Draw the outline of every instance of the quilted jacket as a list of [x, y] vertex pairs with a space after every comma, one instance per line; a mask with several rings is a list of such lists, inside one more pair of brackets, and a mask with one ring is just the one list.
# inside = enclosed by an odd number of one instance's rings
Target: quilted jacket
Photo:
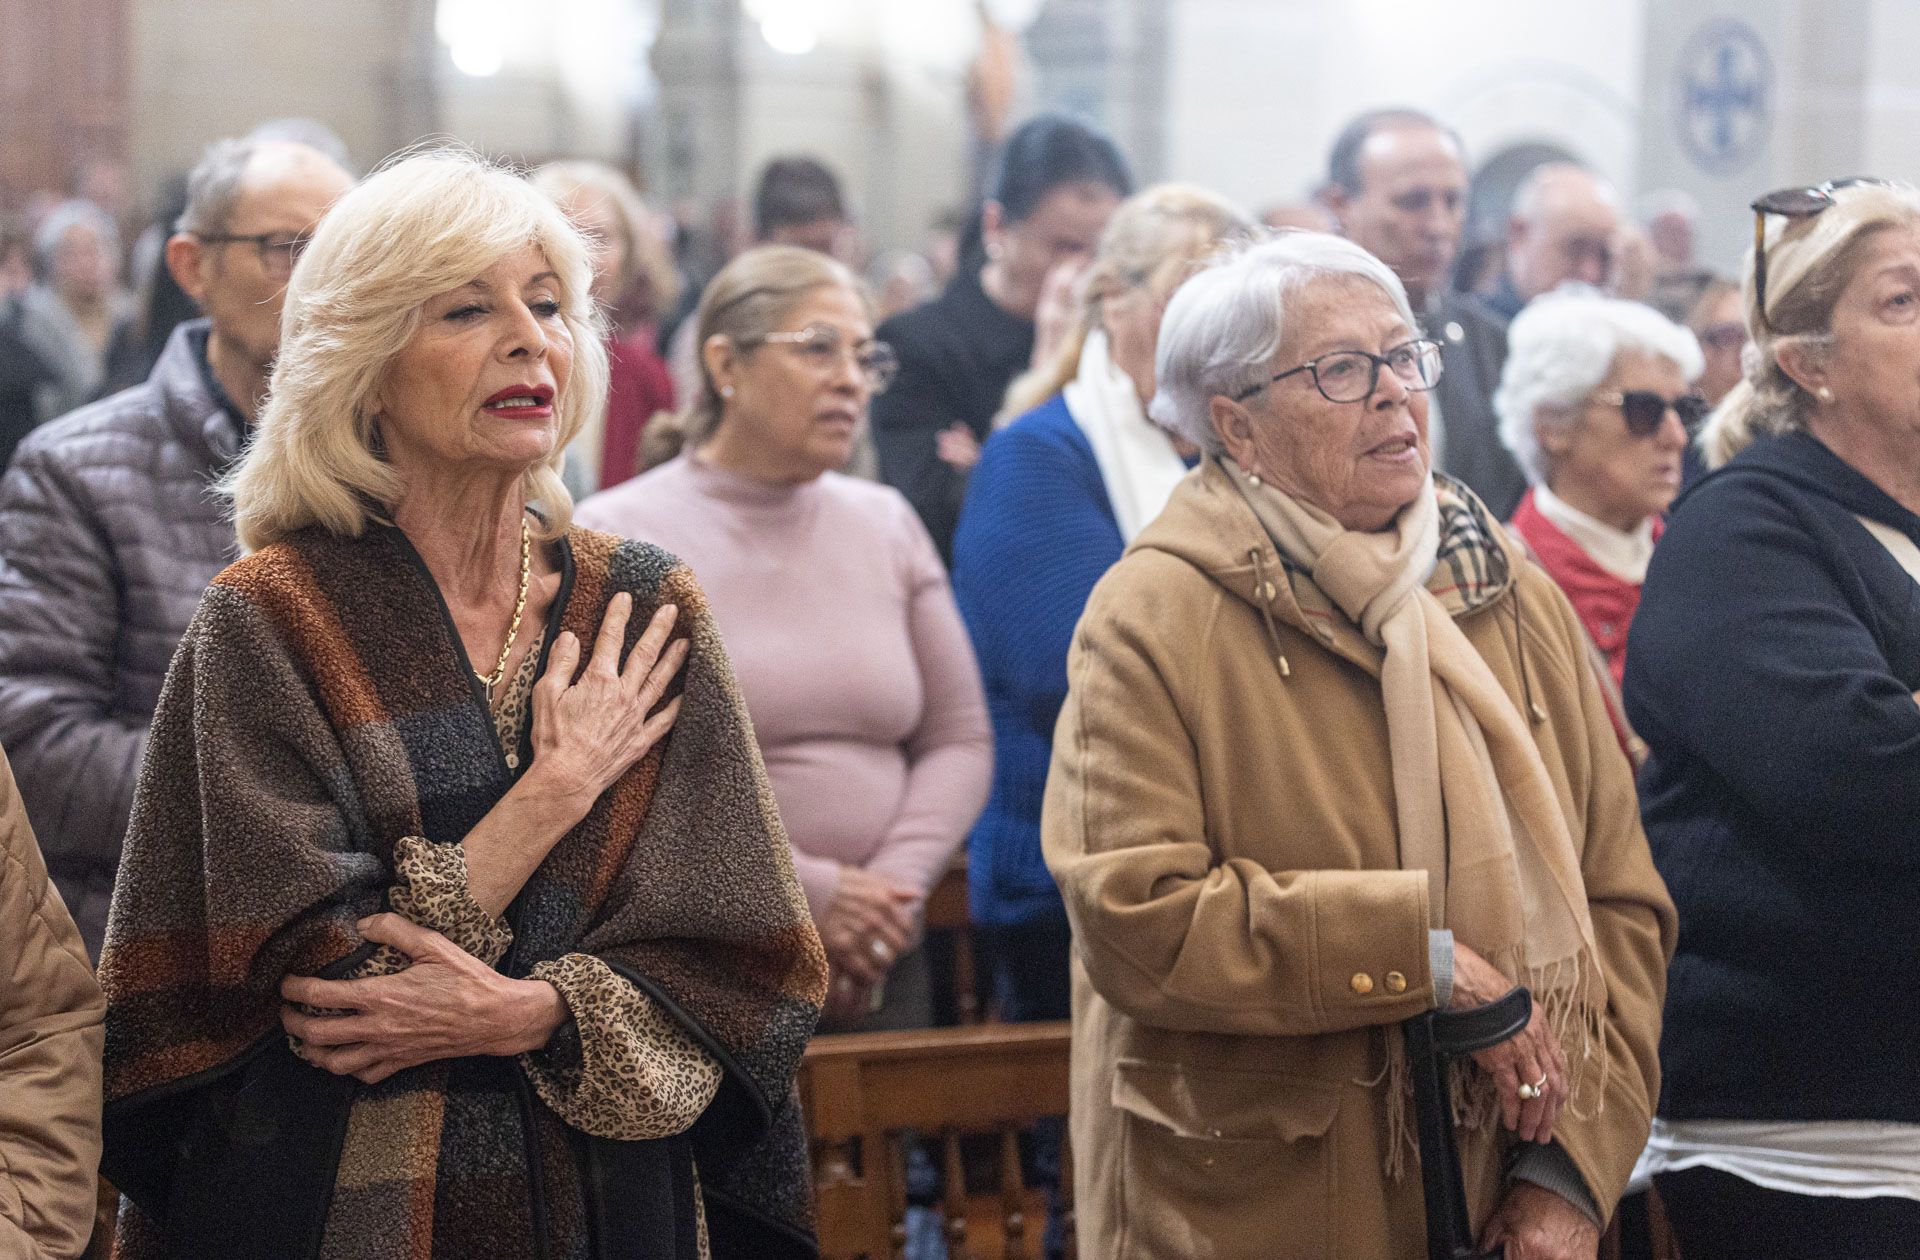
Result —
[[178, 327], [146, 382], [44, 425], [22, 443], [0, 486], [0, 735], [52, 875], [95, 957], [100, 948], [120, 850], [149, 726], [170, 660], [211, 578], [239, 555], [232, 527], [210, 484], [241, 451], [242, 422], [218, 391], [205, 365], [208, 323], [198, 319]]

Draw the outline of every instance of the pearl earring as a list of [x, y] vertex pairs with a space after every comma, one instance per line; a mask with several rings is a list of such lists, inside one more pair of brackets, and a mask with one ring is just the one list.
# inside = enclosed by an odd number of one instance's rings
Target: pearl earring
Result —
[[1833, 397], [1833, 393], [1829, 387], [1823, 386], [1817, 390], [1819, 398], [1824, 401], [1831, 401]]
[[721, 388], [720, 392], [723, 398], [731, 399], [734, 395], [734, 387], [730, 385], [726, 385]]

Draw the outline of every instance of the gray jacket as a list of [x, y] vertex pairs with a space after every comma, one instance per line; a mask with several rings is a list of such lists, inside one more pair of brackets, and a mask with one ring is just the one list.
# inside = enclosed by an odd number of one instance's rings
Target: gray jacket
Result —
[[238, 556], [233, 529], [210, 484], [241, 450], [241, 421], [223, 406], [205, 366], [208, 322], [196, 319], [177, 328], [147, 381], [40, 428], [23, 441], [0, 486], [0, 735], [52, 876], [97, 958], [148, 729], [171, 658], [211, 578]]

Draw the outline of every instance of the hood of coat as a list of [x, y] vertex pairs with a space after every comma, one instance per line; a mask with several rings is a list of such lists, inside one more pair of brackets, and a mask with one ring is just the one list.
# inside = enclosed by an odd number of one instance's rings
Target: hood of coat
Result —
[[1839, 504], [1850, 513], [1882, 522], [1920, 541], [1920, 517], [1915, 516], [1861, 472], [1808, 432], [1798, 431], [1785, 434], [1763, 436], [1729, 462], [1688, 488], [1670, 509], [1675, 513], [1705, 485], [1741, 475], [1756, 475], [1776, 479]]
[[[1218, 457], [1209, 456], [1179, 484], [1165, 509], [1142, 533], [1128, 550], [1158, 550], [1194, 565], [1235, 598], [1305, 630], [1334, 611], [1304, 570], [1282, 556]], [[1444, 474], [1435, 474], [1440, 512], [1439, 561], [1426, 586], [1457, 620], [1494, 605], [1512, 590], [1524, 556], [1470, 489]]]

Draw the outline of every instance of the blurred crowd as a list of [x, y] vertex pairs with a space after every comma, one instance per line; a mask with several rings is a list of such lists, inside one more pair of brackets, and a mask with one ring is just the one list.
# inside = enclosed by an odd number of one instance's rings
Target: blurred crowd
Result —
[[[508, 175], [469, 156], [414, 156], [363, 175], [324, 125], [290, 118], [217, 142], [151, 206], [136, 204], [124, 168], [99, 163], [0, 217], [0, 736], [47, 866], [118, 1011], [147, 999], [130, 980], [152, 889], [128, 878], [122, 854], [177, 853], [159, 821], [169, 792], [197, 792], [175, 651], [209, 641], [202, 593], [249, 550], [303, 535], [277, 525], [301, 478], [328, 481], [355, 538], [391, 522], [435, 581], [447, 532], [473, 506], [436, 467], [506, 458], [408, 430], [395, 396], [405, 366], [426, 398], [494, 320], [505, 345], [567, 346], [591, 404], [567, 403], [559, 494], [532, 453], [501, 484], [541, 489], [480, 523], [473, 600], [433, 583], [494, 719], [512, 790], [546, 660], [530, 610], [565, 606], [577, 573], [635, 586], [656, 556], [567, 526], [658, 544], [692, 568], [679, 613], [727, 657], [685, 693], [722, 716], [679, 727], [751, 747], [733, 788], [763, 771], [792, 860], [764, 877], [823, 950], [821, 989], [782, 995], [828, 1033], [928, 1028], [964, 1006], [931, 962], [924, 907], [962, 853], [986, 1007], [1004, 1021], [1073, 1019], [1081, 1254], [1143, 1230], [1118, 1188], [1165, 1205], [1159, 1254], [1228, 1255], [1272, 1203], [1176, 1167], [1221, 1140], [1247, 1161], [1285, 1139], [1394, 1144], [1407, 1118], [1381, 1098], [1320, 1106], [1345, 1087], [1398, 1091], [1406, 1064], [1354, 1032], [1528, 984], [1540, 1009], [1530, 1032], [1483, 1066], [1479, 1137], [1507, 1129], [1483, 1206], [1512, 1255], [1587, 1256], [1615, 1220], [1643, 1255], [1648, 1180], [1663, 1190], [1690, 1260], [1744, 1253], [1734, 1231], [1810, 1221], [1868, 1253], [1913, 1223], [1847, 1206], [1920, 1196], [1911, 1090], [1862, 1111], [1813, 1062], [1814, 1008], [1788, 996], [1816, 939], [1846, 977], [1870, 971], [1879, 946], [1840, 907], [1893, 919], [1863, 873], [1902, 862], [1860, 840], [1910, 828], [1920, 649], [1907, 622], [1920, 501], [1901, 480], [1916, 351], [1898, 332], [1920, 301], [1920, 203], [1909, 189], [1829, 184], [1762, 197], [1763, 243], [1739, 281], [1702, 265], [1698, 205], [1671, 189], [1630, 200], [1593, 168], [1547, 161], [1520, 180], [1497, 235], [1467, 239], [1473, 156], [1446, 120], [1399, 107], [1366, 113], [1334, 135], [1312, 195], [1252, 212], [1194, 184], [1139, 185], [1121, 146], [1084, 119], [1042, 112], [991, 136], [977, 191], [902, 250], [872, 252], [841, 176], [807, 154], [767, 161], [739, 206], [649, 205], [641, 173], [568, 157]], [[504, 253], [461, 290], [398, 294], [401, 260], [448, 247], [421, 202], [454, 188], [519, 208], [553, 267]], [[1403, 1184], [1362, 1156], [1355, 1254], [1411, 1239]], [[1231, 1086], [1279, 1045], [1301, 1090], [1275, 1121]], [[565, 381], [477, 392], [473, 416], [552, 416]], [[1865, 1042], [1896, 1052], [1910, 1026], [1849, 988], [1833, 1008]], [[1867, 861], [1835, 873], [1794, 847], [1839, 825], [1806, 813], [1824, 793]], [[908, 1256], [939, 1255], [931, 1164], [914, 1153]], [[1023, 1155], [1034, 1183], [1059, 1191], [1065, 1129], [1045, 1125]], [[349, 290], [406, 343], [365, 367]], [[1449, 869], [1499, 890], [1440, 923]], [[1774, 1068], [1730, 1097], [1748, 1038], [1766, 1037]], [[589, 292], [568, 294], [561, 250], [590, 250]], [[714, 1078], [735, 1048], [670, 1043]], [[442, 498], [378, 501], [402, 468]], [[1790, 1024], [1739, 996], [1742, 966]], [[1833, 1093], [1806, 1104], [1784, 1081], [1803, 1071]], [[1764, 590], [1727, 573], [1779, 560]], [[1607, 1106], [1560, 1110], [1588, 1079]], [[1162, 1157], [1122, 1169], [1136, 1133]], [[320, 1044], [309, 1064], [363, 1075]], [[459, 930], [417, 914], [438, 949]]]

